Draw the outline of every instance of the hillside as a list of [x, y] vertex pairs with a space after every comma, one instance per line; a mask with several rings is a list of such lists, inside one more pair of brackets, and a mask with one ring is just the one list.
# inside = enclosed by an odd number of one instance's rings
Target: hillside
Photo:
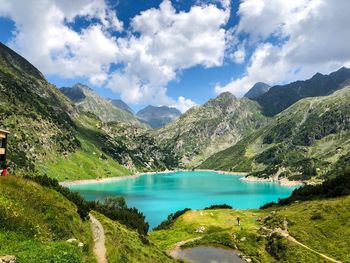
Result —
[[[229, 209], [199, 210], [188, 211], [177, 219], [172, 228], [151, 232], [151, 240], [159, 247], [170, 252], [178, 242], [197, 238], [196, 242], [185, 242], [184, 248], [200, 245], [207, 245], [218, 244], [237, 249], [247, 258], [254, 262], [329, 262], [324, 256], [344, 262], [349, 262], [350, 225], [348, 220], [350, 215], [350, 196], [338, 198], [297, 203], [287, 206], [258, 210], [234, 210]], [[200, 227], [206, 228], [202, 234], [194, 232]], [[241, 226], [237, 226], [236, 220], [239, 216], [241, 220]]]
[[211, 155], [234, 144], [252, 131], [260, 127], [266, 123], [268, 119], [261, 114], [259, 105], [255, 102], [248, 99], [237, 99], [231, 93], [225, 92], [201, 106], [195, 107], [189, 110], [176, 121], [155, 132], [155, 136], [163, 145], [167, 145], [174, 148], [175, 153], [181, 157], [181, 164], [187, 166], [193, 166], [197, 165]]
[[96, 217], [102, 224], [105, 231], [106, 239], [107, 254], [108, 262], [113, 263], [125, 262], [136, 263], [142, 262], [149, 263], [159, 263], [176, 262], [170, 258], [163, 252], [152, 244], [143, 244], [139, 237], [138, 233], [130, 230], [121, 224], [93, 211], [93, 213]]
[[328, 96], [303, 99], [279, 114], [265, 126], [254, 132], [233, 146], [208, 158], [200, 167], [203, 168], [257, 172], [252, 174], [261, 177], [269, 177], [275, 175], [297, 180], [309, 180], [313, 178], [323, 178], [327, 172], [344, 162], [343, 160], [350, 150], [350, 88], [348, 87]]
[[66, 87], [60, 89], [61, 92], [75, 103], [79, 109], [86, 112], [90, 112], [94, 114], [99, 117], [102, 121], [107, 122], [115, 121], [137, 125], [141, 125], [141, 123], [135, 118], [133, 114], [126, 109], [122, 109], [121, 106], [116, 106], [112, 103], [119, 103], [116, 101], [114, 102], [101, 97], [97, 94], [89, 87], [85, 85], [79, 83], [70, 88]]
[[167, 124], [172, 122], [178, 118], [181, 114], [181, 112], [175, 108], [164, 106], [154, 107], [156, 106], [147, 106], [146, 108], [142, 109], [136, 113], [136, 116], [141, 120], [146, 123], [153, 128], [157, 128], [165, 126]]
[[[61, 195], [54, 191], [43, 187], [29, 181], [12, 177], [5, 178], [1, 177], [0, 182], [0, 255], [13, 255], [17, 257], [18, 262], [34, 263], [41, 262], [60, 262], [64, 263], [87, 262], [95, 262], [92, 252], [92, 245], [93, 241], [90, 231], [90, 225], [88, 221], [82, 221], [77, 212], [76, 207]], [[75, 238], [77, 241], [70, 243], [66, 241]], [[77, 246], [81, 242], [83, 247]]]
[[47, 82], [39, 71], [23, 58], [5, 46], [0, 43], [0, 118], [1, 126], [10, 130], [11, 134], [9, 144], [9, 160], [12, 167], [18, 170], [34, 170], [35, 164], [37, 160], [44, 159], [48, 152], [53, 152], [61, 155], [65, 155], [79, 148], [81, 144], [75, 135], [75, 125], [72, 119], [77, 113], [76, 109], [73, 106], [55, 87]]
[[285, 85], [281, 85], [275, 86], [270, 88], [269, 91], [255, 99], [262, 107], [265, 114], [269, 116], [273, 116], [277, 114], [290, 106], [296, 102], [304, 98], [308, 97], [325, 96], [329, 95], [335, 91], [349, 84], [350, 80], [350, 69], [343, 67], [337, 71], [329, 74], [330, 75], [323, 75], [319, 73], [315, 74], [312, 78], [304, 81], [298, 81]]

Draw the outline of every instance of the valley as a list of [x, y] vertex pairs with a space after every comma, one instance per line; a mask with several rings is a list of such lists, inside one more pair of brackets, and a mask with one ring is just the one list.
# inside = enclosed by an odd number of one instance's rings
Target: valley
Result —
[[[174, 248], [183, 249], [203, 245], [207, 246], [218, 245], [237, 250], [243, 260], [250, 262], [348, 262], [349, 227], [348, 223], [350, 204], [348, 179], [350, 142], [350, 86], [350, 69], [344, 68], [328, 75], [316, 75], [309, 80], [289, 84], [284, 87], [272, 86], [262, 83], [254, 87], [254, 91], [243, 98], [238, 98], [227, 91], [203, 104], [194, 107], [182, 114], [171, 107], [146, 107], [142, 114], [136, 113], [124, 102], [101, 97], [87, 86], [80, 84], [60, 89], [53, 85], [28, 61], [4, 45], [0, 43], [0, 128], [10, 130], [7, 161], [10, 177], [0, 177], [0, 255], [14, 255], [18, 262], [100, 262], [94, 251], [95, 242], [89, 218], [98, 220], [104, 231], [104, 255], [108, 262], [176, 262], [170, 255]], [[180, 212], [173, 210], [166, 221], [159, 224], [166, 216], [151, 225], [156, 228], [151, 232], [140, 204], [133, 204], [125, 194], [98, 191], [102, 196], [85, 200], [79, 194], [61, 186], [59, 182], [127, 176], [153, 172], [165, 172], [160, 179], [155, 175], [147, 176], [149, 187], [165, 193], [158, 199], [167, 200], [163, 207], [170, 207], [169, 197], [181, 202], [178, 210], [182, 210], [200, 195], [183, 200], [184, 192], [177, 197], [173, 194], [180, 185], [192, 186], [187, 192], [194, 194], [197, 186], [199, 193], [205, 193], [201, 186], [225, 197], [207, 199], [191, 210]], [[167, 189], [162, 181], [168, 171], [187, 170], [194, 174], [215, 171], [247, 174], [248, 179], [275, 181], [266, 183], [220, 181], [220, 174], [206, 181], [185, 181], [180, 184], [174, 184]], [[252, 198], [266, 186], [271, 197], [273, 188], [284, 189], [279, 184], [282, 180], [307, 184], [298, 190], [291, 189], [285, 195], [280, 192], [271, 198], [258, 197], [259, 204], [242, 206], [244, 187]], [[280, 89], [290, 89], [290, 100], [276, 100]], [[144, 205], [149, 193], [140, 194], [140, 184], [134, 194]], [[233, 208], [222, 207], [204, 208], [229, 202], [235, 196], [241, 197], [229, 203]], [[123, 189], [132, 189], [130, 181], [126, 180]], [[96, 190], [88, 188], [87, 197]], [[108, 198], [126, 196], [127, 200]], [[301, 91], [295, 95], [296, 85]], [[237, 226], [237, 216], [242, 222]], [[156, 207], [160, 204], [155, 202], [151, 207]], [[201, 178], [190, 175], [191, 179]], [[173, 180], [171, 173], [168, 180]]]

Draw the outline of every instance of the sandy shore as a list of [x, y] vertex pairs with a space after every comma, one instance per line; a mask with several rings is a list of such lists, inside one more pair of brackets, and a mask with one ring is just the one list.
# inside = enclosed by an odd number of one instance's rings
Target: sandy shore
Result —
[[252, 182], [274, 182], [278, 183], [282, 186], [301, 186], [305, 184], [305, 182], [301, 181], [293, 181], [289, 180], [286, 178], [277, 179], [277, 180], [273, 178], [262, 178], [251, 176], [247, 177], [244, 177], [240, 179], [245, 181]]
[[[81, 185], [88, 184], [103, 183], [119, 181], [126, 180], [139, 177], [143, 175], [152, 174], [158, 174], [176, 172], [188, 172], [193, 170], [187, 169], [178, 169], [176, 170], [171, 170], [156, 172], [149, 172], [139, 173], [132, 175], [105, 178], [91, 179], [87, 179], [71, 181], [66, 181], [60, 182], [61, 187], [62, 186], [67, 187], [74, 185]], [[239, 172], [235, 172], [219, 171], [203, 169], [197, 169], [193, 171], [206, 172], [215, 172], [221, 174], [227, 174], [239, 176], [246, 176], [247, 174], [248, 173]]]

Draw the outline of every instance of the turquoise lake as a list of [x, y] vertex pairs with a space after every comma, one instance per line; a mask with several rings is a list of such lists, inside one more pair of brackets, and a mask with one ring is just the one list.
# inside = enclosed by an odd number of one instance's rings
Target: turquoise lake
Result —
[[213, 172], [198, 172], [177, 172], [153, 174], [148, 174], [138, 177], [119, 181], [101, 182], [90, 184], [73, 185], [69, 187], [71, 190], [78, 191], [82, 196], [88, 200], [102, 200], [107, 197], [112, 196], [124, 196], [129, 207], [135, 207], [144, 213], [151, 229], [166, 219], [169, 214], [185, 208], [198, 209], [204, 208], [214, 204], [227, 204], [239, 209], [258, 208], [267, 202], [276, 201], [280, 198], [289, 196], [296, 187], [289, 187], [281, 186], [277, 183], [263, 182], [248, 182], [240, 180], [241, 176], [230, 175]]

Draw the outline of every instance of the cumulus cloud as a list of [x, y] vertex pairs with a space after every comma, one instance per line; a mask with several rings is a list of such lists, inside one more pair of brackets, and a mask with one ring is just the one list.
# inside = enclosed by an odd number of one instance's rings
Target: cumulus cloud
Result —
[[342, 66], [350, 65], [350, 50], [348, 46], [350, 39], [350, 28], [346, 26], [348, 22], [348, 14], [350, 10], [350, 3], [346, 0], [333, 1], [317, 0], [299, 0], [295, 1], [273, 0], [268, 1], [262, 0], [243, 0], [240, 5], [238, 13], [241, 22], [234, 28], [237, 36], [244, 35], [248, 37], [247, 45], [254, 49], [251, 56], [244, 75], [223, 86], [215, 86], [216, 92], [231, 91], [236, 95], [241, 96], [255, 83], [259, 81], [275, 84], [308, 78], [318, 71], [325, 73], [335, 70]]
[[[144, 11], [131, 19], [130, 28], [123, 28], [123, 23], [118, 19], [115, 11], [108, 6], [104, 0], [32, 0], [28, 1], [14, 0], [0, 0], [0, 16], [5, 16], [15, 21], [16, 30], [10, 45], [26, 57], [44, 73], [69, 78], [81, 77], [86, 78], [94, 85], [103, 85], [120, 94], [125, 101], [133, 103], [144, 103], [168, 105], [177, 105], [183, 111], [195, 103], [181, 96], [177, 102], [167, 96], [167, 84], [176, 78], [180, 71], [198, 65], [208, 68], [222, 65], [225, 57], [226, 39], [226, 32], [224, 28], [230, 16], [230, 0], [205, 1], [194, 5], [187, 11], [177, 11], [172, 5], [171, 0], [164, 0], [159, 7]], [[88, 27], [77, 30], [72, 26], [77, 18], [82, 18], [88, 21]], [[122, 36], [115, 33], [123, 30], [128, 33]], [[117, 65], [117, 71], [110, 72], [113, 64]]]
[[[121, 93], [122, 97], [130, 102], [137, 103], [146, 101], [151, 102], [156, 101], [160, 104], [167, 105], [173, 101], [166, 96], [166, 86], [170, 81], [175, 79], [179, 71], [198, 65], [206, 67], [213, 67], [223, 65], [226, 44], [225, 39], [225, 31], [222, 27], [226, 24], [230, 14], [229, 9], [224, 8], [220, 8], [213, 4], [194, 5], [188, 12], [181, 11], [177, 12], [169, 0], [164, 0], [158, 8], [154, 8], [144, 11], [132, 19], [131, 24], [131, 35], [127, 38], [122, 38], [118, 39], [118, 45], [120, 53], [119, 61], [125, 65], [122, 72], [124, 78], [128, 78], [130, 81], [119, 82], [112, 78], [108, 85], [112, 89]], [[131, 80], [138, 85], [128, 85]], [[128, 96], [129, 93], [136, 94], [140, 96]], [[119, 71], [116, 76], [121, 75]], [[180, 107], [184, 109], [185, 105]]]
[[183, 113], [190, 109], [191, 108], [197, 105], [195, 102], [190, 99], [187, 99], [181, 96], [180, 96], [175, 104], [170, 107], [172, 107], [176, 108]]
[[[32, 1], [10, 0], [0, 0], [0, 16], [5, 16], [15, 21], [16, 29], [14, 36], [10, 43], [13, 48], [18, 51], [32, 62], [36, 66], [47, 74], [56, 74], [67, 78], [78, 77], [85, 77], [95, 84], [101, 83], [107, 79], [107, 75], [110, 64], [116, 60], [118, 52], [118, 48], [116, 44], [116, 39], [109, 34], [109, 31], [122, 30], [122, 24], [117, 18], [115, 12], [109, 9], [103, 0], [92, 0], [94, 1], [82, 0], [71, 1], [65, 0], [38, 0]], [[92, 24], [78, 32], [74, 31], [67, 23], [73, 22], [76, 17], [84, 17], [89, 20], [93, 18], [97, 19], [100, 23]]]

